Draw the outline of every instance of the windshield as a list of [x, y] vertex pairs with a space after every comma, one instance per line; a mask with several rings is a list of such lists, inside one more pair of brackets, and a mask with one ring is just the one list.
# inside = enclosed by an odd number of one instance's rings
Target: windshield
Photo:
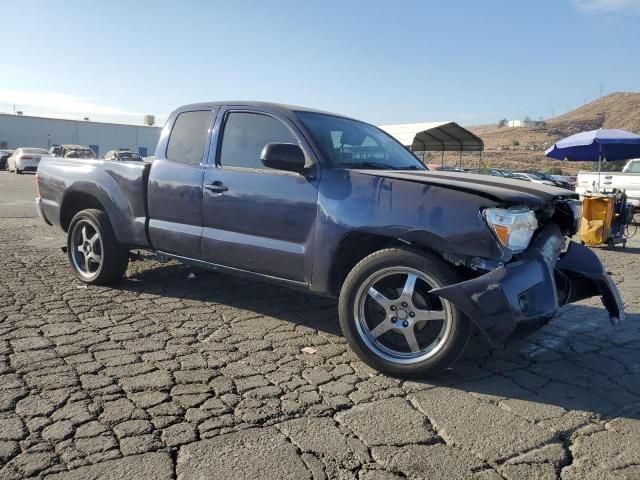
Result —
[[48, 152], [47, 150], [38, 148], [23, 148], [22, 151], [23, 153], [36, 154], [47, 154]]
[[128, 152], [124, 151], [126, 152], [119, 152], [118, 157], [122, 160], [141, 160], [141, 157], [137, 154], [132, 152]]
[[537, 172], [529, 172], [527, 175], [539, 180], [548, 180], [544, 174]]
[[295, 112], [309, 131], [324, 157], [332, 167], [341, 168], [370, 168], [401, 170], [428, 170], [425, 166], [411, 153], [386, 133], [371, 125], [361, 122], [331, 115], [308, 112]]

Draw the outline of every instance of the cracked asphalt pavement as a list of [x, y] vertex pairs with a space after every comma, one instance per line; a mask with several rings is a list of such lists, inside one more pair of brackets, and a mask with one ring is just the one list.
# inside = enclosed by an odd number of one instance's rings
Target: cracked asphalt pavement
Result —
[[[18, 218], [28, 207], [13, 210], [6, 198], [9, 182], [28, 199], [33, 198], [33, 176], [16, 177], [0, 171], [0, 479], [39, 477], [51, 479], [121, 478], [188, 479], [212, 478], [381, 479], [640, 479], [640, 242], [633, 239], [625, 252], [597, 249], [621, 290], [629, 316], [622, 326], [613, 328], [597, 299], [566, 307], [540, 332], [506, 348], [490, 351], [478, 336], [463, 359], [442, 377], [423, 382], [403, 381], [378, 374], [355, 357], [338, 331], [335, 301], [222, 274], [189, 269], [177, 263], [133, 262], [124, 281], [112, 288], [85, 286], [74, 278], [61, 249], [65, 236], [34, 218]], [[303, 353], [303, 347], [312, 347], [316, 353]]]

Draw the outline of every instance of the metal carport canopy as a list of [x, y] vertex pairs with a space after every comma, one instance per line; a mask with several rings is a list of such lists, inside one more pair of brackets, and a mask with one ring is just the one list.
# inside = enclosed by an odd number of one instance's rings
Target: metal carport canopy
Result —
[[412, 151], [462, 151], [480, 152], [484, 150], [484, 142], [473, 133], [454, 122], [450, 121], [446, 122], [433, 122], [391, 125], [383, 125], [378, 127], [386, 132], [395, 138]]

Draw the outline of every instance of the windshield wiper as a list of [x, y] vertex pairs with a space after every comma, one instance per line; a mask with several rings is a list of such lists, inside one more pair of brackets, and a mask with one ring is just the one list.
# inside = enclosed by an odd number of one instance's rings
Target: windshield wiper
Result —
[[381, 163], [375, 162], [364, 161], [362, 162], [354, 162], [340, 163], [337, 167], [352, 168], [377, 169], [394, 170], [428, 170], [425, 168], [422, 169], [415, 165], [403, 166], [401, 167], [397, 166], [393, 166]]
[[351, 168], [379, 169], [397, 170], [397, 168], [392, 166], [380, 163], [374, 162], [365, 161], [361, 162], [351, 162], [341, 163], [337, 166]]

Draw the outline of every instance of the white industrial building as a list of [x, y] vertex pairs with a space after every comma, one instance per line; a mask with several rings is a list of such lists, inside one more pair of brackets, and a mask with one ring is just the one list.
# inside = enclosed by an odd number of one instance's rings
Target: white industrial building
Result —
[[53, 145], [74, 144], [90, 146], [99, 158], [110, 150], [128, 149], [138, 153], [142, 156], [153, 156], [161, 131], [161, 127], [142, 125], [134, 125], [39, 117], [15, 114], [0, 114], [0, 149], [13, 149], [21, 147], [30, 147], [49, 148]]

